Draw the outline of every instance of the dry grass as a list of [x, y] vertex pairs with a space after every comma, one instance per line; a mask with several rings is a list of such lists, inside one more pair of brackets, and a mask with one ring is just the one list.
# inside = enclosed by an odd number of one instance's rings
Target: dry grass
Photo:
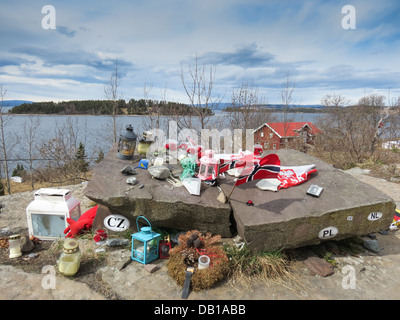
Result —
[[[65, 180], [59, 182], [55, 181], [47, 181], [39, 180], [34, 182], [34, 188], [32, 188], [31, 182], [28, 178], [21, 183], [10, 181], [11, 190], [11, 194], [15, 194], [18, 193], [31, 191], [38, 190], [42, 188], [47, 188], [60, 187], [66, 185], [72, 185], [77, 184], [83, 181], [90, 180], [91, 172], [86, 172], [85, 176], [77, 177], [66, 178]], [[4, 188], [4, 194], [7, 195], [9, 194], [6, 188], [6, 180], [4, 179], [0, 181], [2, 181]]]
[[233, 246], [226, 246], [225, 249], [230, 262], [230, 268], [229, 279], [232, 284], [240, 284], [249, 287], [260, 283], [261, 282], [268, 285], [278, 284], [294, 291], [299, 291], [301, 286], [297, 280], [296, 271], [288, 257], [279, 251], [273, 252], [251, 252], [245, 245], [241, 250]]

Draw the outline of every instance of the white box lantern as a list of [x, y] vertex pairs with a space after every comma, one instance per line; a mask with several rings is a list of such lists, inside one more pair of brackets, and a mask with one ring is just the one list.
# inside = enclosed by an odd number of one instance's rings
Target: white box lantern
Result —
[[65, 237], [64, 231], [68, 225], [67, 218], [70, 218], [76, 221], [80, 218], [81, 214], [80, 202], [76, 198], [72, 197], [71, 191], [66, 189], [62, 189], [42, 188], [34, 193], [34, 200], [28, 206], [26, 210], [28, 223], [29, 235], [36, 237], [42, 240], [52, 240]]

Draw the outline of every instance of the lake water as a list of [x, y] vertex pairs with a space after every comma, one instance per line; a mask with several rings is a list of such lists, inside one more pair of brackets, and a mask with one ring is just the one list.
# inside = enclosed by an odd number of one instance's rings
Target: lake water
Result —
[[[113, 144], [112, 123], [112, 116], [103, 116], [81, 115], [77, 116], [57, 115], [41, 115], [37, 116], [21, 115], [12, 115], [7, 119], [7, 123], [5, 129], [5, 134], [10, 150], [8, 156], [9, 159], [27, 159], [28, 155], [19, 147], [26, 144], [26, 134], [24, 134], [24, 127], [29, 124], [31, 119], [37, 119], [38, 123], [37, 127], [40, 134], [37, 141], [47, 141], [61, 134], [69, 136], [74, 135], [73, 143], [83, 142], [85, 146], [86, 154], [91, 158], [96, 158], [97, 153], [101, 148], [105, 155], [108, 153]], [[127, 125], [132, 125], [135, 133], [139, 136], [145, 131], [153, 128], [150, 117], [146, 116], [117, 116], [117, 135], [124, 131]], [[294, 121], [309, 121], [315, 123], [324, 113], [294, 113], [287, 116]], [[167, 132], [168, 124], [171, 119], [167, 117], [160, 117], [160, 128]], [[226, 119], [226, 113], [220, 112], [215, 115], [215, 119]], [[282, 113], [273, 113], [280, 122], [283, 118]], [[15, 168], [16, 163], [10, 163], [10, 168]], [[260, 125], [263, 123], [261, 119]]]

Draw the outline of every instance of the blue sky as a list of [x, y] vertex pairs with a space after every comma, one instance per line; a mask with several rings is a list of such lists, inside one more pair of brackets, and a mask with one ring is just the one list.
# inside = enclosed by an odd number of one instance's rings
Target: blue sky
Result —
[[[319, 104], [322, 97], [333, 93], [340, 94], [355, 103], [365, 94], [381, 94], [392, 99], [400, 96], [400, 4], [399, 0], [319, 1], [215, 0], [192, 1], [186, 0], [108, 1], [100, 0], [70, 1], [2, 0], [0, 4], [0, 83], [7, 88], [7, 99], [23, 99], [37, 101], [51, 101], [97, 99], [105, 99], [104, 84], [109, 79], [116, 58], [123, 76], [119, 95], [125, 100], [144, 98], [144, 86], [148, 89], [149, 98], [187, 102], [179, 72], [194, 64], [195, 58], [215, 67], [214, 97], [220, 97], [228, 103], [233, 90], [246, 82], [252, 82], [259, 90], [260, 98], [269, 103], [281, 103], [281, 86], [288, 75], [296, 84], [292, 102], [300, 104]], [[56, 29], [44, 29], [41, 22], [46, 17], [41, 8], [51, 4], [56, 10]], [[344, 29], [341, 22], [348, 15], [341, 12], [346, 4], [355, 7], [355, 29]]]

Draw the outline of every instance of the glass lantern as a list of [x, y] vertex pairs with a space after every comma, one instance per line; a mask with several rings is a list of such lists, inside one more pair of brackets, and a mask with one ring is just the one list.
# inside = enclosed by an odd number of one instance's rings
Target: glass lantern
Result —
[[[132, 260], [138, 261], [143, 264], [146, 264], [158, 258], [159, 248], [160, 234], [153, 231], [152, 230], [150, 222], [143, 216], [139, 216], [136, 221], [138, 233], [132, 234], [132, 252], [131, 256]], [[139, 219], [143, 219], [147, 222], [149, 226], [143, 227], [140, 230], [138, 225]]]
[[212, 181], [216, 179], [217, 178], [218, 170], [218, 162], [216, 158], [214, 158], [214, 152], [211, 150], [206, 150], [204, 156], [200, 158], [200, 164], [198, 178], [199, 178], [204, 181]]
[[80, 266], [81, 255], [79, 247], [78, 241], [74, 239], [66, 239], [64, 242], [64, 246], [58, 262], [58, 266], [60, 273], [61, 273], [67, 276], [71, 276], [75, 275], [78, 271]]
[[254, 156], [261, 157], [263, 153], [263, 150], [262, 145], [258, 144], [254, 145]]
[[165, 239], [159, 243], [159, 255], [161, 259], [166, 259], [170, 257], [169, 252], [171, 248], [171, 244], [170, 237], [169, 235], [163, 238]]
[[134, 151], [136, 147], [136, 144], [137, 136], [133, 131], [133, 129], [131, 125], [127, 125], [129, 126], [126, 126], [126, 130], [123, 135], [122, 133], [119, 138], [118, 145], [117, 157], [124, 160], [131, 160], [133, 157]]
[[9, 258], [16, 258], [21, 256], [22, 254], [20, 246], [21, 244], [21, 236], [19, 235], [13, 235], [8, 238], [9, 246]]

